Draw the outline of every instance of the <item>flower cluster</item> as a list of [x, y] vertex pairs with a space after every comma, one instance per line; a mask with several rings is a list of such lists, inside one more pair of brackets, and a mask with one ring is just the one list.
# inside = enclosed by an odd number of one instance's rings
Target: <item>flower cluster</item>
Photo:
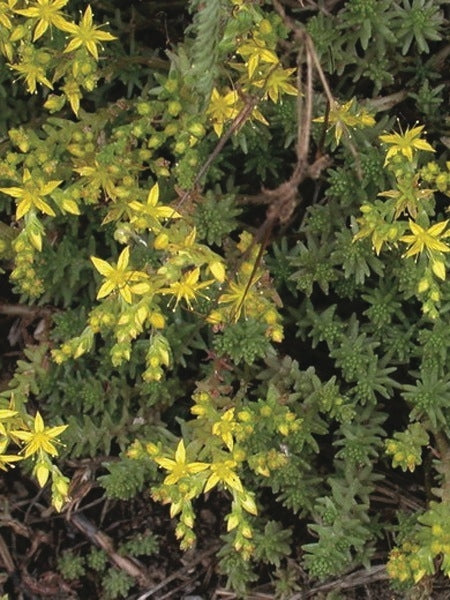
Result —
[[[162, 484], [151, 489], [153, 498], [165, 503], [170, 503], [170, 516], [180, 515], [177, 527], [177, 536], [182, 539], [182, 547], [189, 547], [196, 540], [193, 532], [194, 518], [192, 501], [199, 496], [219, 487], [231, 495], [231, 512], [226, 516], [227, 530], [234, 535], [234, 547], [246, 558], [250, 557], [254, 549], [252, 524], [247, 515], [256, 515], [258, 511], [253, 493], [246, 489], [241, 480], [247, 466], [262, 480], [269, 478], [272, 472], [287, 465], [289, 458], [285, 452], [276, 447], [277, 438], [287, 439], [298, 434], [302, 435], [302, 420], [286, 406], [282, 404], [279, 393], [272, 388], [266, 398], [255, 403], [241, 400], [239, 409], [231, 405], [236, 404], [236, 400], [207, 391], [208, 383], [204, 381], [193, 396], [194, 403], [190, 410], [196, 418], [185, 424], [186, 432], [191, 431], [192, 441], [186, 445], [184, 438], [179, 441], [175, 451], [166, 451], [162, 444], [135, 442], [127, 454], [132, 458], [140, 458], [145, 450], [155, 462], [167, 472]], [[188, 455], [199, 457], [200, 461], [189, 461]], [[256, 440], [266, 440], [263, 445]]]
[[423, 182], [418, 165], [423, 152], [434, 152], [433, 147], [421, 136], [424, 126], [416, 126], [404, 132], [380, 135], [380, 140], [388, 147], [385, 158], [385, 167], [392, 175], [395, 181], [394, 188], [377, 194], [383, 199], [364, 203], [361, 207], [362, 217], [357, 219], [358, 229], [353, 237], [355, 241], [370, 237], [376, 254], [380, 254], [384, 246], [395, 248], [406, 243], [406, 248], [403, 254], [404, 259], [414, 258], [418, 263], [420, 277], [416, 292], [423, 302], [423, 311], [432, 318], [436, 318], [441, 297], [438, 282], [446, 279], [446, 254], [450, 251], [450, 247], [445, 241], [450, 236], [450, 232], [447, 228], [448, 220], [431, 221], [436, 216], [434, 197], [437, 188], [426, 188], [423, 183], [434, 180], [427, 171], [428, 177]]
[[418, 518], [420, 525], [413, 534], [400, 545], [391, 551], [387, 568], [389, 576], [401, 582], [412, 582], [417, 583], [427, 575], [433, 575], [436, 570], [436, 562], [438, 558], [443, 572], [446, 576], [450, 576], [450, 529], [448, 525], [449, 507], [448, 500], [441, 502], [431, 502], [428, 510]]
[[[56, 446], [59, 436], [67, 429], [67, 425], [63, 425], [51, 427], [46, 427], [41, 415], [38, 411], [33, 420], [25, 414], [11, 408], [1, 408], [0, 413], [0, 469], [5, 470], [16, 462], [30, 458], [33, 462], [33, 474], [41, 487], [45, 486], [51, 474], [52, 479], [52, 504], [59, 512], [68, 498], [69, 481], [52, 462], [52, 458], [58, 456], [58, 450]], [[7, 450], [11, 444], [19, 446], [20, 450], [8, 454]], [[10, 406], [14, 407], [14, 402], [10, 402]]]
[[193, 530], [195, 515], [192, 505], [192, 500], [201, 494], [205, 494], [219, 485], [232, 494], [233, 500], [233, 506], [232, 511], [228, 518], [228, 531], [237, 528], [236, 549], [242, 549], [241, 535], [246, 539], [251, 538], [251, 529], [242, 523], [244, 519], [240, 518], [243, 509], [251, 514], [256, 514], [257, 510], [252, 494], [245, 490], [237, 472], [238, 462], [225, 452], [217, 453], [212, 463], [194, 461], [190, 463], [187, 458], [187, 452], [190, 448], [186, 449], [182, 438], [178, 444], [173, 457], [164, 456], [159, 448], [153, 444], [147, 444], [147, 451], [156, 463], [168, 472], [161, 486], [154, 488], [152, 494], [153, 498], [164, 503], [170, 503], [170, 514], [172, 518], [180, 513], [179, 522], [176, 529], [176, 536], [181, 539], [181, 546], [186, 549], [194, 543], [195, 537]]
[[422, 447], [429, 443], [429, 437], [426, 431], [420, 423], [411, 423], [404, 432], [397, 432], [392, 439], [386, 441], [386, 453], [392, 456], [393, 468], [400, 466], [403, 471], [414, 471], [416, 467], [422, 463]]
[[[251, 29], [246, 31], [236, 49], [236, 54], [241, 57], [243, 62], [230, 62], [230, 67], [238, 73], [239, 77], [233, 84], [233, 88], [225, 87], [220, 91], [214, 86], [206, 112], [217, 136], [221, 137], [225, 125], [242, 116], [239, 127], [248, 119], [255, 119], [265, 125], [269, 124], [254, 102], [250, 102], [251, 98], [255, 97], [261, 100], [269, 99], [273, 103], [280, 103], [284, 95], [297, 95], [298, 91], [296, 86], [291, 81], [296, 68], [284, 68], [276, 52], [276, 44], [277, 40], [276, 29], [279, 25], [278, 17], [274, 15], [273, 22], [267, 18], [258, 20]], [[239, 21], [241, 15], [237, 12], [236, 16]], [[230, 27], [237, 27], [233, 22]], [[241, 7], [241, 11], [245, 11], [245, 7]]]

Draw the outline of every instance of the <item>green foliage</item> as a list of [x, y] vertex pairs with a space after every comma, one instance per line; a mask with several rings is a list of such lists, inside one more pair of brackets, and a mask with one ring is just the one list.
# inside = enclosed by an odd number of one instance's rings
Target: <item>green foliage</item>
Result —
[[104, 598], [108, 600], [114, 600], [118, 598], [126, 598], [130, 589], [133, 585], [133, 579], [123, 571], [111, 567], [104, 576], [102, 581], [103, 587]]
[[81, 578], [85, 573], [84, 558], [80, 556], [76, 556], [73, 552], [67, 551], [61, 556], [58, 561], [58, 568], [64, 578], [71, 580]]
[[224, 538], [224, 543], [218, 553], [220, 572], [227, 576], [227, 587], [236, 591], [236, 593], [244, 597], [248, 586], [252, 581], [257, 581], [258, 577], [252, 568], [252, 563], [248, 560], [244, 560], [243, 556], [236, 552], [231, 541], [231, 535]]
[[150, 556], [158, 553], [160, 548], [157, 536], [150, 532], [143, 533], [145, 534], [140, 534], [123, 544], [119, 549], [121, 553], [137, 557], [138, 556]]
[[139, 461], [124, 458], [117, 462], [106, 464], [109, 473], [100, 477], [99, 480], [107, 493], [108, 497], [120, 499], [124, 500], [132, 498], [145, 487], [143, 485], [155, 475], [155, 471], [154, 464], [147, 460], [143, 459]]
[[235, 198], [233, 194], [224, 194], [219, 191], [208, 190], [196, 211], [195, 218], [195, 222], [198, 232], [199, 238], [207, 241], [208, 245], [221, 245], [225, 237], [235, 230], [237, 223], [235, 217], [239, 215], [241, 211], [235, 204]]
[[286, 568], [279, 568], [275, 573], [276, 578], [275, 585], [277, 596], [282, 600], [292, 597], [294, 593], [299, 591], [300, 587], [297, 583], [298, 573], [298, 569], [293, 561], [289, 561]]
[[393, 467], [401, 466], [404, 471], [408, 470], [413, 471], [422, 461], [421, 455], [423, 446], [429, 443], [429, 435], [420, 423], [411, 423], [404, 432], [396, 432], [391, 440], [386, 440], [386, 452], [393, 456]]
[[87, 565], [91, 568], [96, 571], [101, 571], [105, 569], [107, 562], [107, 556], [105, 552], [99, 549], [93, 548], [86, 558]]
[[255, 535], [255, 558], [265, 563], [272, 564], [279, 567], [282, 558], [290, 553], [291, 532], [282, 529], [280, 523], [273, 521], [268, 521], [265, 526], [263, 532]]
[[441, 502], [432, 501], [428, 510], [418, 516], [415, 528], [410, 527], [409, 531], [400, 538], [401, 544], [391, 551], [387, 568], [390, 576], [401, 582], [412, 581], [418, 582], [426, 575], [434, 575], [436, 568], [436, 560], [438, 556], [442, 559], [441, 570], [449, 577], [450, 567], [448, 548], [449, 530], [448, 523], [449, 507], [448, 500]]
[[224, 54], [220, 50], [220, 42], [222, 42], [225, 20], [229, 18], [226, 8], [226, 3], [222, 0], [213, 0], [204, 5], [198, 0], [193, 0], [190, 4], [190, 9], [193, 14], [193, 24], [190, 31], [195, 34], [194, 42], [192, 48], [192, 64], [193, 68], [191, 74], [192, 80], [196, 90], [206, 98], [209, 98], [220, 67], [219, 58], [223, 60]]
[[[325, 15], [322, 11], [311, 18], [307, 26], [317, 46], [319, 55], [329, 72], [341, 75], [347, 69], [354, 82], [362, 78], [370, 80], [374, 85], [375, 94], [394, 82], [393, 73], [401, 68], [401, 54], [405, 55], [412, 47], [422, 53], [429, 53], [429, 41], [442, 39], [442, 30], [444, 23], [444, 16], [441, 6], [445, 2], [420, 0], [405, 0], [401, 3], [393, 3], [388, 0], [349, 0], [342, 9], [331, 15]], [[363, 52], [356, 52], [359, 43]], [[352, 65], [351, 71], [347, 68]]]
[[[233, 0], [189, 1], [190, 26], [177, 34], [166, 61], [151, 41], [141, 2], [115, 8], [99, 1], [77, 13], [79, 2], [47, 2], [11, 0], [0, 4], [0, 51], [9, 65], [0, 67], [0, 111], [4, 133], [0, 166], [0, 255], [6, 288], [2, 314], [21, 318], [18, 341], [24, 352], [15, 365], [6, 350], [0, 402], [0, 470], [25, 460], [41, 487], [50, 482], [53, 505], [60, 511], [69, 497], [65, 460], [99, 458], [104, 469], [98, 478], [107, 498], [132, 503], [136, 497], [167, 505], [182, 549], [191, 548], [203, 530], [195, 525], [200, 504], [219, 502], [224, 511], [218, 569], [234, 592], [244, 597], [263, 571], [274, 577], [280, 598], [296, 592], [299, 576], [287, 560], [296, 549], [293, 531], [304, 528], [301, 565], [311, 580], [337, 576], [383, 555], [382, 537], [398, 521], [396, 546], [386, 555], [389, 577], [410, 587], [440, 570], [449, 577], [448, 535], [450, 428], [448, 237], [447, 200], [450, 193], [450, 169], [445, 113], [445, 22], [443, 0], [348, 0], [318, 11], [313, 3], [282, 3], [288, 15], [270, 3]], [[420, 469], [434, 486], [420, 515], [378, 511], [375, 491], [380, 481], [388, 483], [399, 466], [410, 478]], [[93, 549], [85, 559], [68, 550], [57, 562], [67, 580], [101, 575], [104, 598], [127, 597], [136, 581], [109, 565], [105, 552]], [[301, 100], [310, 111], [312, 138], [303, 160], [326, 165], [294, 186], [300, 210], [288, 212], [283, 195], [305, 136]], [[165, 542], [147, 530], [133, 531], [118, 544], [119, 552], [144, 559], [161, 551]], [[270, 248], [263, 247], [271, 235], [278, 238]], [[308, 88], [310, 64], [317, 71]], [[429, 447], [435, 462], [423, 460]], [[397, 113], [407, 122], [394, 124]]]
[[265, 336], [264, 325], [253, 319], [247, 319], [245, 322], [231, 325], [225, 331], [222, 336], [216, 338], [214, 346], [215, 350], [221, 355], [229, 355], [236, 364], [242, 361], [242, 360], [249, 364], [254, 363], [257, 358], [261, 358], [265, 356], [269, 349], [269, 342]]

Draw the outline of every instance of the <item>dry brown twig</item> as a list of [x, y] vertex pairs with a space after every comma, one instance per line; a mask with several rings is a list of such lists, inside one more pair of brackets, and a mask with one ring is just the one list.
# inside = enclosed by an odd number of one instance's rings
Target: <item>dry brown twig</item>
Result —
[[314, 91], [313, 86], [313, 70], [317, 73], [329, 104], [332, 106], [335, 102], [326, 78], [321, 66], [311, 38], [307, 32], [288, 16], [279, 0], [273, 0], [274, 7], [288, 28], [293, 32], [294, 38], [298, 45], [297, 60], [297, 86], [298, 90], [297, 103], [297, 130], [296, 153], [297, 161], [290, 178], [276, 188], [271, 190], [263, 188], [263, 195], [269, 205], [265, 222], [260, 229], [265, 232], [277, 223], [283, 224], [288, 222], [301, 200], [298, 194], [298, 187], [307, 178], [317, 179], [325, 168], [330, 165], [330, 158], [326, 155], [316, 156], [313, 162], [309, 162]]
[[[298, 129], [296, 147], [297, 161], [292, 174], [289, 179], [273, 190], [263, 189], [262, 194], [262, 203], [269, 204], [266, 221], [260, 229], [266, 231], [270, 224], [288, 222], [299, 202], [297, 190], [302, 181], [308, 177], [317, 179], [321, 173], [330, 163], [329, 157], [325, 155], [317, 157], [311, 165], [308, 161], [310, 146], [313, 98], [313, 69], [318, 73], [328, 103], [332, 106], [335, 102], [326, 78], [321, 66], [311, 38], [308, 33], [286, 14], [282, 5], [278, 0], [273, 0], [274, 7], [293, 34], [295, 39], [299, 46], [297, 57], [297, 86], [298, 90], [297, 111]], [[235, 117], [227, 131], [221, 137], [210, 155], [198, 172], [190, 188], [182, 193], [176, 205], [177, 209], [196, 192], [201, 181], [228, 141], [242, 126], [246, 122], [261, 99], [255, 96], [247, 99], [239, 114]], [[304, 84], [302, 80], [304, 67], [306, 61], [306, 80]]]
[[[233, 120], [229, 128], [219, 139], [215, 147], [210, 155], [198, 172], [190, 188], [181, 194], [176, 206], [177, 210], [181, 207], [183, 203], [193, 195], [204, 177], [213, 163], [219, 155], [228, 141], [246, 122], [250, 118], [253, 111], [262, 98], [259, 95], [247, 97], [243, 107]], [[274, 65], [267, 75], [268, 78], [272, 72], [277, 67]]]
[[[301, 27], [290, 17], [286, 13], [283, 6], [279, 0], [272, 0], [275, 8], [283, 20], [287, 27], [293, 31], [295, 38], [300, 45], [304, 45], [306, 49], [307, 60], [311, 60], [315, 71], [319, 78], [325, 95], [330, 108], [335, 107], [336, 103], [323, 70], [321, 66], [319, 58], [315, 49], [313, 41], [307, 32]], [[344, 139], [347, 146], [355, 160], [355, 167], [358, 178], [362, 180], [362, 174], [359, 155], [345, 127], [343, 127], [345, 135]], [[314, 177], [314, 163], [310, 167], [309, 177], [317, 179], [321, 172], [329, 163], [322, 166], [318, 163], [319, 170], [318, 174]], [[311, 88], [306, 87], [305, 94], [310, 94], [311, 102], [313, 93], [311, 84]], [[299, 128], [298, 137], [302, 132], [299, 121]]]
[[182, 194], [177, 204], [177, 210], [189, 198], [190, 198], [213, 163], [219, 155], [227, 142], [232, 136], [246, 121], [250, 116], [253, 110], [256, 106], [259, 100], [258, 98], [250, 98], [232, 122], [231, 125], [224, 135], [220, 137], [214, 149], [197, 174], [191, 187]]
[[152, 587], [138, 597], [137, 600], [146, 600], [151, 597], [156, 593], [164, 588], [173, 581], [185, 575], [191, 568], [205, 560], [210, 556], [215, 554], [219, 548], [219, 544], [212, 544], [208, 549], [202, 552], [198, 552], [194, 558], [187, 564], [173, 573], [158, 584]]
[[[253, 269], [242, 297], [243, 299], [254, 282], [254, 278], [272, 229], [277, 224], [285, 224], [289, 222], [296, 208], [302, 202], [298, 192], [299, 185], [307, 178], [318, 179], [324, 169], [332, 163], [327, 155], [317, 155], [312, 163], [309, 162], [314, 89], [313, 88], [313, 71], [317, 72], [329, 105], [333, 106], [335, 102], [310, 36], [304, 29], [286, 14], [282, 5], [278, 0], [273, 0], [274, 7], [293, 34], [298, 45], [297, 60], [297, 121], [296, 162], [291, 177], [274, 189], [262, 188], [260, 203], [268, 205], [266, 218], [254, 238], [254, 242], [261, 242], [259, 251]], [[251, 115], [261, 98], [257, 96], [247, 98], [245, 104], [228, 129], [217, 143], [211, 154], [199, 170], [190, 189], [182, 192], [174, 210], [178, 210], [182, 204], [197, 192], [203, 178], [226, 144], [233, 134], [238, 131]], [[241, 306], [236, 311], [239, 315]]]
[[[330, 158], [326, 154], [317, 156], [312, 163], [309, 162], [312, 116], [313, 112], [313, 69], [317, 71], [330, 106], [335, 102], [315, 50], [313, 42], [308, 33], [289, 17], [285, 13], [284, 9], [278, 0], [273, 0], [274, 6], [287, 26], [293, 31], [294, 37], [299, 46], [297, 54], [297, 130], [296, 153], [297, 161], [290, 178], [272, 190], [262, 188], [263, 203], [269, 204], [265, 220], [255, 237], [255, 241], [262, 242], [239, 306], [237, 310], [238, 315], [248, 291], [254, 283], [254, 278], [272, 228], [278, 223], [282, 225], [289, 222], [295, 210], [301, 201], [298, 191], [300, 184], [307, 178], [318, 179], [323, 170], [331, 164]], [[304, 64], [306, 64], [305, 82], [303, 83]]]
[[65, 515], [68, 522], [86, 536], [92, 543], [106, 552], [112, 564], [125, 572], [137, 581], [141, 588], [148, 587], [153, 584], [146, 569], [136, 559], [132, 559], [120, 555], [115, 551], [113, 542], [111, 538], [100, 530], [81, 513], [73, 514], [69, 513]]
[[330, 582], [318, 585], [307, 591], [293, 595], [290, 600], [305, 600], [309, 598], [317, 598], [318, 594], [334, 591], [334, 592], [354, 589], [369, 584], [379, 581], [384, 581], [389, 579], [384, 565], [376, 565], [366, 569], [362, 569], [341, 577]]

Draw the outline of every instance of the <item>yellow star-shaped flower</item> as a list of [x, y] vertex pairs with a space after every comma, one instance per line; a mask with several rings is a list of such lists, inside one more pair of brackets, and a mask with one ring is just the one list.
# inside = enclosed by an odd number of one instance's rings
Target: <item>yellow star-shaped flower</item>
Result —
[[72, 39], [64, 50], [65, 53], [71, 52], [83, 46], [84, 46], [93, 57], [98, 61], [98, 55], [97, 44], [103, 41], [111, 41], [117, 38], [107, 32], [99, 30], [99, 26], [93, 25], [93, 16], [91, 6], [88, 5], [81, 20], [79, 26], [69, 22], [65, 25], [63, 30], [71, 34]]
[[188, 463], [186, 459], [186, 451], [183, 440], [180, 441], [175, 452], [174, 460], [163, 457], [154, 457], [156, 462], [170, 473], [164, 480], [164, 485], [172, 485], [178, 482], [182, 478], [206, 470], [209, 466], [207, 463], [197, 462]]
[[[124, 300], [131, 305], [132, 301], [132, 293], [144, 293], [150, 288], [144, 280], [148, 280], [148, 276], [145, 272], [129, 270], [128, 266], [130, 254], [130, 249], [127, 245], [119, 256], [116, 267], [112, 266], [106, 261], [91, 255], [91, 259], [96, 269], [107, 279], [101, 286], [97, 294], [97, 299], [104, 298], [117, 289]], [[134, 285], [129, 285], [133, 282], [140, 282]]]
[[15, 10], [15, 12], [27, 17], [39, 19], [34, 31], [33, 42], [38, 39], [47, 31], [48, 27], [54, 25], [56, 28], [67, 31], [67, 27], [71, 25], [64, 18], [59, 10], [67, 4], [68, 0], [36, 0], [36, 5], [28, 8]]
[[67, 425], [58, 426], [49, 428], [45, 427], [43, 419], [39, 412], [37, 412], [35, 417], [32, 431], [28, 431], [16, 430], [10, 433], [26, 443], [24, 457], [27, 458], [30, 456], [39, 452], [50, 454], [52, 456], [57, 456], [58, 452], [54, 444], [57, 437], [69, 426]]
[[46, 182], [33, 178], [29, 170], [25, 168], [23, 174], [23, 187], [0, 188], [0, 191], [17, 199], [16, 220], [20, 219], [34, 208], [50, 216], [55, 216], [54, 209], [42, 198], [53, 192], [63, 181], [54, 180]]
[[425, 140], [420, 138], [420, 135], [424, 128], [423, 124], [422, 126], [417, 126], [411, 129], [407, 128], [408, 129], [404, 132], [380, 135], [379, 139], [383, 142], [391, 145], [386, 154], [385, 166], [389, 161], [390, 159], [400, 153], [401, 154], [411, 161], [415, 150], [420, 150], [432, 152], [435, 151], [429, 143]]

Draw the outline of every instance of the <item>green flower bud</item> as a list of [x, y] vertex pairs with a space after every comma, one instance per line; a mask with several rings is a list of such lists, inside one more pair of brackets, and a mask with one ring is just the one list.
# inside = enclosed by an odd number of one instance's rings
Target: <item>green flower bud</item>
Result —
[[136, 109], [139, 115], [144, 116], [150, 116], [152, 113], [152, 107], [150, 102], [138, 102]]
[[167, 111], [171, 116], [175, 117], [179, 115], [182, 109], [182, 104], [178, 101], [174, 100], [169, 102], [167, 109]]
[[173, 78], [169, 78], [166, 82], [164, 86], [165, 90], [169, 92], [169, 93], [173, 93], [177, 90], [178, 86], [178, 82], [177, 80]]

